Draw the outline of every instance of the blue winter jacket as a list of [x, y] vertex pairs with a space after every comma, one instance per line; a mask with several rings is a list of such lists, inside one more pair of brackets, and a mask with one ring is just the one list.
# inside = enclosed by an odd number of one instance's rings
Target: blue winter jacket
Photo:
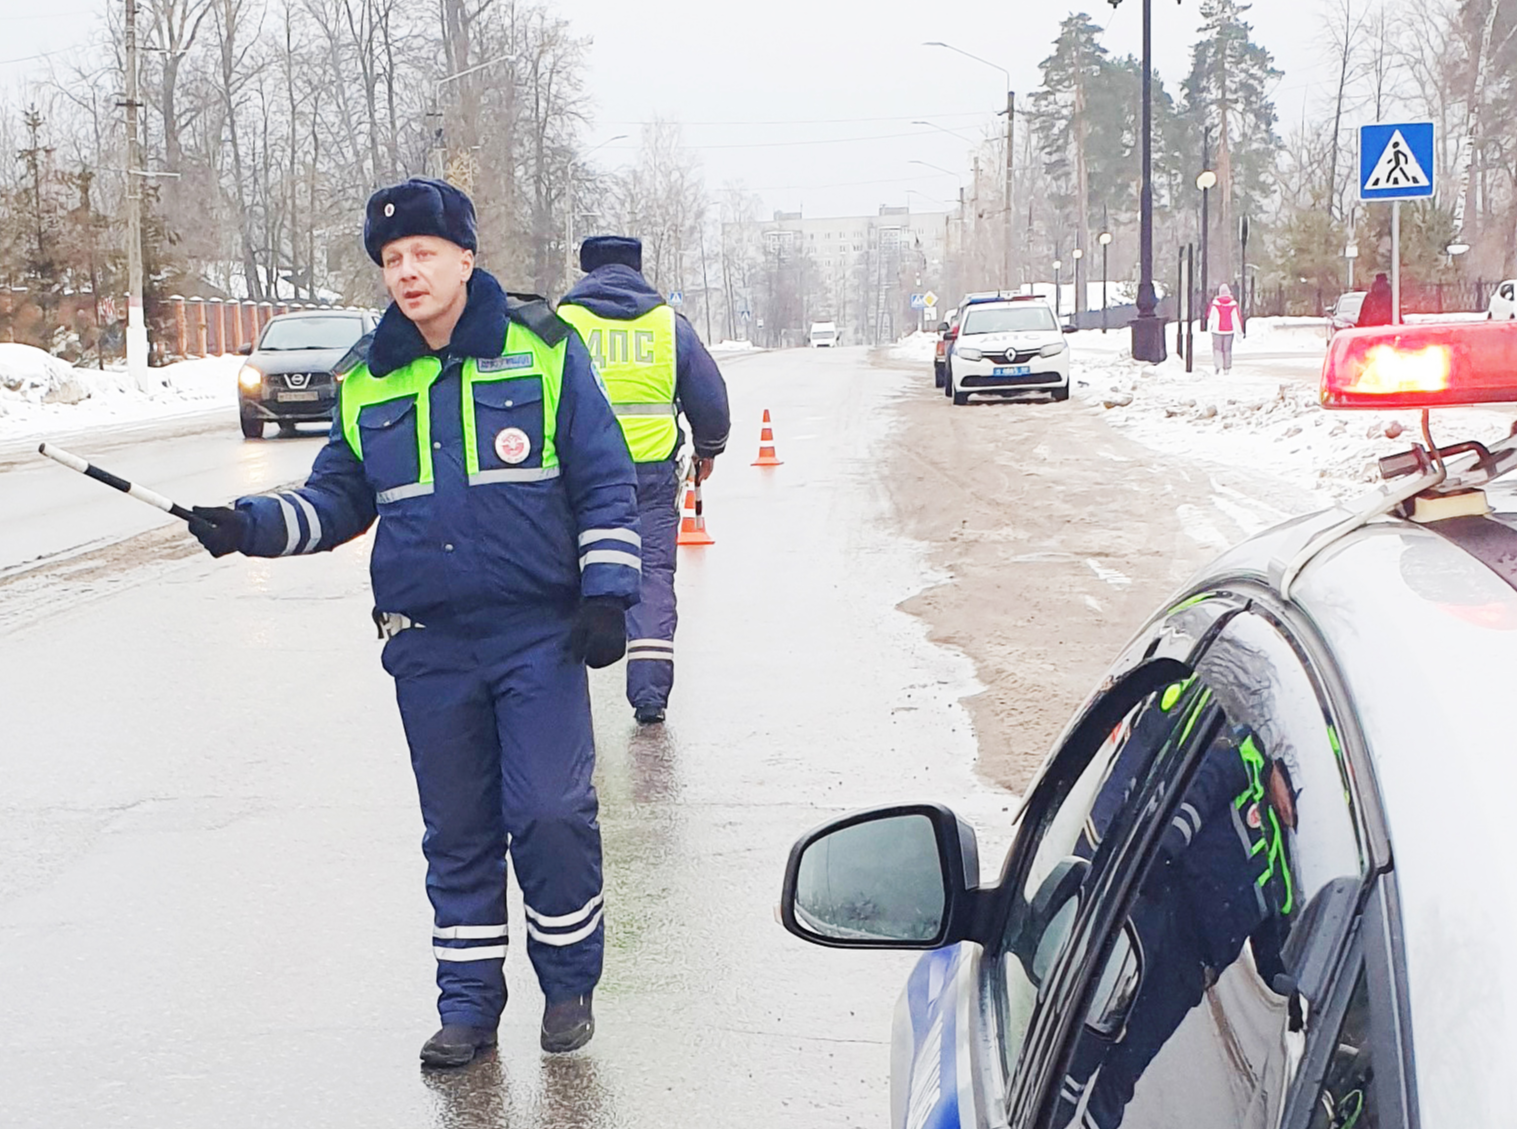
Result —
[[[694, 449], [700, 457], [713, 457], [722, 453], [728, 440], [730, 421], [726, 386], [719, 369], [687, 318], [675, 315], [677, 380], [676, 400], [691, 425]], [[627, 320], [639, 317], [664, 303], [664, 299], [639, 272], [623, 264], [608, 264], [588, 273], [561, 300], [582, 306], [599, 316]]]
[[[422, 622], [454, 620], [492, 608], [550, 605], [564, 613], [584, 597], [610, 596], [629, 606], [639, 601], [640, 579], [635, 472], [621, 430], [580, 338], [540, 303], [527, 307], [510, 301], [492, 276], [476, 269], [469, 285], [468, 303], [451, 339], [446, 364], [429, 389], [434, 485], [433, 493], [376, 504], [376, 490], [414, 473], [416, 412], [388, 422], [411, 429], [408, 441], [365, 444], [366, 458], [360, 462], [341, 432], [341, 410], [303, 488], [237, 499], [236, 507], [253, 519], [241, 551], [263, 557], [327, 551], [362, 534], [379, 518], [370, 566], [377, 609], [407, 615]], [[499, 358], [510, 318], [534, 328], [533, 312], [568, 333], [555, 436], [560, 476], [542, 481], [467, 484], [460, 394], [463, 357]], [[414, 325], [392, 304], [369, 341], [359, 343], [371, 372], [380, 378], [431, 352]], [[542, 396], [514, 404], [479, 406], [481, 392], [476, 385], [476, 409], [481, 435], [487, 427], [518, 426], [529, 435], [543, 433]], [[409, 468], [384, 465], [386, 458], [408, 457]]]

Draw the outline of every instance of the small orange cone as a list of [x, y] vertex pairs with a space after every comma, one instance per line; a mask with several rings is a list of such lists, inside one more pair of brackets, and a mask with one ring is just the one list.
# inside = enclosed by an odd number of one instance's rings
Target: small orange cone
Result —
[[710, 545], [716, 543], [706, 530], [705, 526], [700, 488], [695, 482], [693, 472], [686, 480], [686, 489], [682, 511], [681, 523], [677, 538], [677, 545]]
[[763, 414], [759, 454], [757, 460], [750, 465], [755, 466], [776, 466], [783, 464], [776, 456], [770, 413], [766, 408]]

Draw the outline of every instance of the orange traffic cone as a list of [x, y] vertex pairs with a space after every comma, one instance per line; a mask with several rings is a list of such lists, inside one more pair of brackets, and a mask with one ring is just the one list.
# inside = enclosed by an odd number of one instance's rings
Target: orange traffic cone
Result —
[[716, 543], [706, 530], [705, 526], [700, 488], [695, 482], [693, 472], [686, 480], [686, 489], [682, 511], [681, 523], [677, 538], [677, 545], [710, 545]]
[[766, 408], [763, 414], [759, 454], [757, 460], [750, 465], [757, 466], [776, 466], [783, 464], [776, 456], [770, 413]]

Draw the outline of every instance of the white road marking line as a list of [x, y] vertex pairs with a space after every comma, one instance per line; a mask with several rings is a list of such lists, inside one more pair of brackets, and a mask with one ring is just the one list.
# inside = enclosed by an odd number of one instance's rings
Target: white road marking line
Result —
[[1176, 507], [1176, 513], [1183, 531], [1198, 543], [1206, 547], [1220, 552], [1228, 548], [1231, 542], [1213, 523], [1200, 507], [1190, 504], [1182, 504]]
[[1104, 614], [1105, 610], [1102, 604], [1092, 596], [1087, 594], [1083, 598], [1085, 605], [1099, 614]]
[[1132, 578], [1117, 570], [1104, 566], [1094, 559], [1087, 559], [1085, 563], [1099, 579], [1115, 587], [1124, 588], [1132, 584]]

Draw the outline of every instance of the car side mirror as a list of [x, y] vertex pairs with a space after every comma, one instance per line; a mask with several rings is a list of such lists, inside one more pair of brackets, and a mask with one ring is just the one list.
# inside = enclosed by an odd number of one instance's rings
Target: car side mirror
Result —
[[818, 827], [794, 844], [788, 861], [780, 907], [781, 922], [788, 931], [813, 944], [843, 948], [934, 949], [966, 939], [971, 930], [979, 869], [975, 832], [947, 808], [933, 803], [885, 807], [851, 814]]
[[239, 355], [246, 356], [250, 356], [252, 353], [254, 348], [253, 344], [250, 342], [241, 345], [237, 351]]
[[938, 324], [937, 331], [940, 333], [946, 333], [950, 327], [949, 322], [945, 321]]

